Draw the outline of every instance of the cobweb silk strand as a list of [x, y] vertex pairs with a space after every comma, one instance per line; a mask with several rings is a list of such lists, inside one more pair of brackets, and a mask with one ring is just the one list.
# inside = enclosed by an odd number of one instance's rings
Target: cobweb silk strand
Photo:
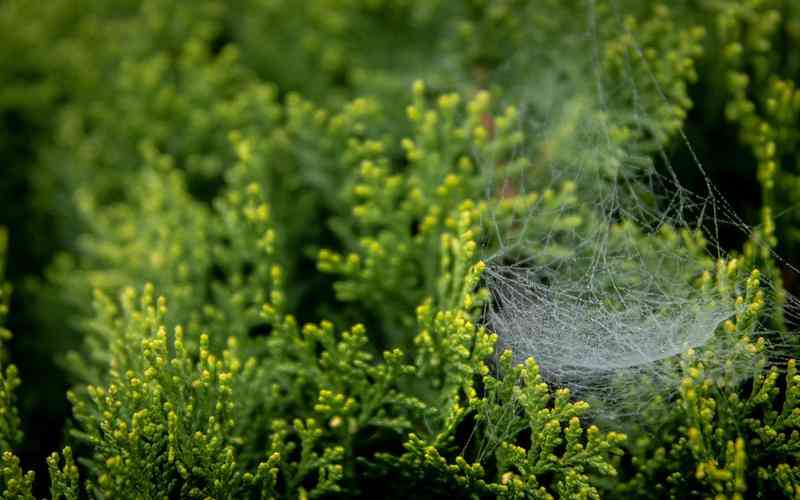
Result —
[[[649, 399], [667, 398], [677, 390], [681, 374], [680, 355], [691, 349], [714, 349], [721, 365], [706, 368], [723, 370], [726, 349], [734, 349], [720, 325], [738, 312], [733, 298], [700, 289], [696, 280], [727, 254], [719, 243], [719, 226], [732, 225], [751, 237], [754, 230], [745, 224], [711, 180], [682, 127], [676, 128], [668, 144], [665, 131], [656, 129], [655, 109], [672, 109], [672, 104], [638, 40], [638, 35], [623, 20], [619, 7], [601, 23], [593, 1], [586, 3], [587, 32], [565, 37], [565, 46], [554, 48], [584, 62], [581, 72], [565, 73], [558, 87], [559, 107], [526, 101], [513, 103], [522, 111], [519, 126], [528, 132], [531, 144], [518, 152], [533, 157], [529, 175], [505, 177], [502, 171], [488, 173], [487, 196], [495, 196], [512, 183], [517, 193], [544, 193], [523, 215], [491, 213], [485, 218], [495, 241], [485, 245], [487, 269], [483, 277], [492, 297], [484, 318], [499, 337], [499, 350], [511, 349], [518, 363], [532, 356], [550, 382], [572, 388], [576, 395], [594, 401], [596, 411], [612, 418], [641, 412]], [[703, 179], [707, 192], [698, 195], [682, 185], [667, 146], [687, 148], [691, 162]], [[621, 68], [623, 85], [612, 87], [601, 57], [610, 38], [623, 33], [629, 44]], [[644, 103], [645, 90], [657, 99]], [[627, 139], [618, 139], [621, 130], [626, 130]], [[539, 74], [531, 74], [531, 82], [541, 79]]]

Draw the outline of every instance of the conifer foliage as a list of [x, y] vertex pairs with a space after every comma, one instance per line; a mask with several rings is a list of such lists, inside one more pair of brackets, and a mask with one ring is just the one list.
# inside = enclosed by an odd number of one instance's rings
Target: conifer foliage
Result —
[[[800, 498], [799, 302], [794, 296], [798, 259], [797, 180], [800, 176], [800, 61], [792, 47], [800, 42], [800, 7], [792, 0], [707, 0], [664, 3], [633, 0], [304, 0], [49, 0], [5, 0], [0, 8], [0, 490], [7, 499], [318, 498]], [[37, 439], [48, 389], [25, 381], [30, 376], [68, 384], [60, 440]], [[746, 190], [729, 193], [718, 180], [728, 174], [754, 180]]]

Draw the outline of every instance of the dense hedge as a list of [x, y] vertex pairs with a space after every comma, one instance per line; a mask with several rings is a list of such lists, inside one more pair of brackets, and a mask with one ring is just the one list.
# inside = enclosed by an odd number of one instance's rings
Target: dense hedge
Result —
[[[800, 4], [792, 0], [686, 0], [665, 4], [628, 0], [565, 2], [561, 0], [195, 0], [187, 3], [168, 0], [6, 0], [0, 4], [0, 225], [0, 283], [1, 330], [0, 437], [3, 498], [103, 498], [440, 497], [577, 498], [800, 497], [800, 380], [795, 365], [794, 265], [800, 255], [798, 215], [800, 72]], [[667, 270], [672, 278], [736, 308], [714, 335], [733, 340], [727, 349], [689, 349], [672, 360], [679, 374], [667, 399], [657, 399], [632, 422], [612, 422], [552, 379], [531, 358], [521, 362], [485, 320], [493, 298], [486, 264], [512, 233], [535, 248], [533, 260], [574, 254], [568, 235], [594, 233], [608, 223], [594, 213], [620, 180], [644, 164], [672, 171], [681, 184], [727, 201], [744, 221], [729, 214], [691, 213], [706, 226], [641, 228], [621, 210], [611, 217], [618, 240], [635, 241], [643, 256], [670, 250], [693, 265]], [[506, 258], [525, 259], [525, 247]]]

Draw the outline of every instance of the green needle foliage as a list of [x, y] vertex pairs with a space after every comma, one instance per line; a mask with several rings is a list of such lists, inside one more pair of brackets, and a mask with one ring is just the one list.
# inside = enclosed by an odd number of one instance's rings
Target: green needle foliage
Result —
[[3, 326], [8, 312], [11, 290], [11, 286], [4, 281], [5, 258], [8, 234], [5, 228], [0, 227], [0, 343], [0, 383], [0, 439], [0, 447], [4, 453], [10, 450], [19, 443], [22, 438], [22, 433], [20, 427], [20, 420], [16, 406], [16, 390], [20, 384], [17, 367], [9, 362], [9, 356], [5, 344], [11, 340], [11, 332]]
[[[146, 0], [5, 0], [0, 6], [0, 221], [0, 298], [0, 493], [7, 499], [328, 498], [800, 498], [800, 376], [796, 368], [798, 303], [792, 295], [799, 253], [800, 79], [800, 7], [792, 0], [684, 0], [667, 4], [629, 0], [305, 0]], [[621, 375], [611, 367], [578, 377], [574, 366], [558, 367], [503, 325], [553, 340], [559, 350], [572, 326], [590, 324], [600, 344], [643, 325], [663, 344], [663, 331], [695, 331], [680, 318], [699, 317], [702, 305], [724, 313], [699, 342], [678, 346], [670, 356], [652, 355], [644, 343], [633, 349], [653, 362]], [[25, 381], [39, 372], [69, 387], [61, 441], [41, 443], [33, 418], [51, 392]], [[733, 174], [753, 181], [727, 201], [713, 181]], [[554, 332], [566, 313], [546, 309], [569, 301], [581, 315]], [[588, 315], [602, 307], [617, 323]]]

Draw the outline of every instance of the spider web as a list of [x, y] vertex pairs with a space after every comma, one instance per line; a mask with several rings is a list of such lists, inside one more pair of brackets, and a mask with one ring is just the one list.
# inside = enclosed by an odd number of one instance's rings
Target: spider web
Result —
[[[671, 141], [660, 141], [652, 104], [670, 103], [638, 40], [638, 34], [623, 21], [624, 10], [615, 2], [601, 25], [595, 0], [586, 2], [585, 25], [574, 33], [564, 33], [549, 52], [535, 51], [534, 59], [512, 58], [506, 68], [512, 72], [528, 66], [535, 91], [512, 91], [529, 142], [515, 154], [530, 157], [532, 166], [522, 175], [506, 176], [493, 165], [486, 198], [502, 197], [507, 193], [540, 195], [523, 213], [508, 215], [496, 210], [485, 217], [495, 241], [484, 246], [484, 257], [488, 264], [484, 278], [492, 297], [484, 318], [499, 337], [499, 350], [511, 348], [518, 363], [532, 356], [549, 382], [571, 388], [576, 395], [590, 401], [598, 414], [611, 419], [641, 415], [652, 400], [672, 397], [683, 375], [679, 356], [690, 349], [713, 350], [719, 366], [706, 366], [707, 371], [730, 369], [736, 339], [722, 331], [721, 324], [738, 313], [734, 297], [698, 287], [698, 280], [720, 259], [731, 259], [718, 240], [721, 225], [735, 227], [757, 245], [764, 246], [712, 181], [683, 129], [676, 130]], [[621, 33], [631, 39], [621, 77], [610, 78], [600, 60], [608, 37]], [[706, 187], [696, 194], [682, 184], [671, 159], [677, 148], [683, 148]], [[762, 324], [758, 333], [771, 339], [772, 359], [779, 359], [785, 350], [781, 339]], [[789, 295], [783, 313], [790, 322], [798, 319], [798, 301]], [[743, 379], [753, 375], [753, 366], [737, 365]], [[766, 247], [783, 268], [796, 272], [785, 260]], [[624, 129], [634, 137], [624, 142], [614, 138]], [[761, 285], [777, 291], [778, 284], [767, 281]], [[558, 62], [569, 59], [571, 66]]]

